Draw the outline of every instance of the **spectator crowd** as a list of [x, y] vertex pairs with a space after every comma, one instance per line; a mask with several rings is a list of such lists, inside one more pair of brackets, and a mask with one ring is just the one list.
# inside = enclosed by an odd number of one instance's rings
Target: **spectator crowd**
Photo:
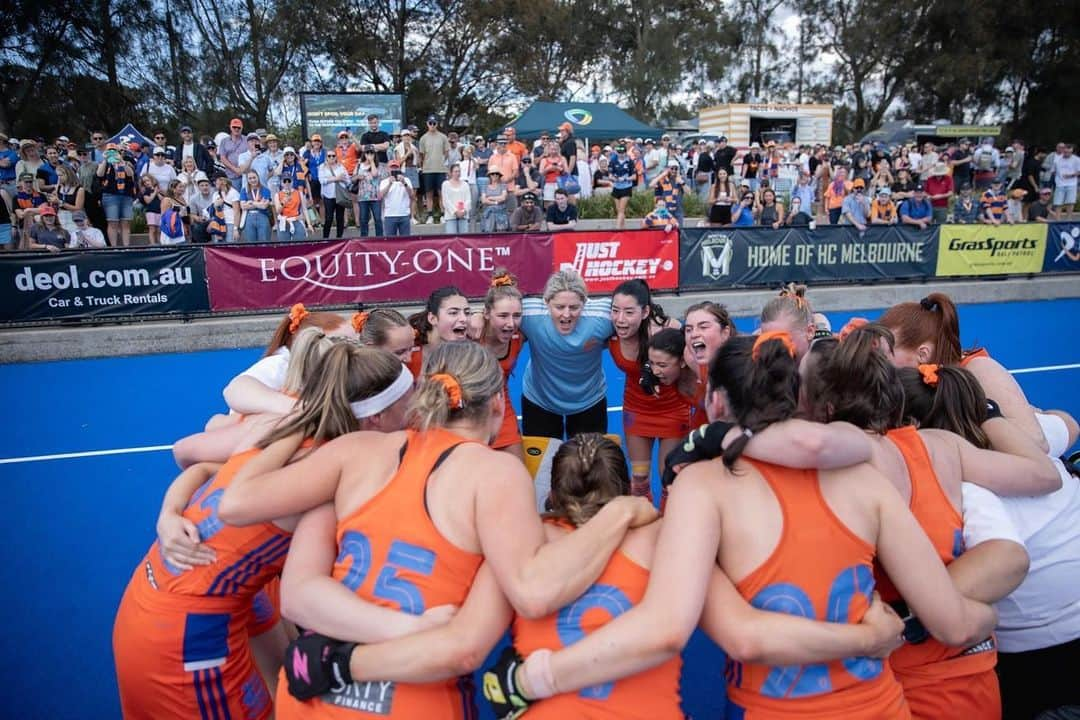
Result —
[[261, 128], [247, 133], [241, 119], [231, 119], [227, 132], [198, 136], [186, 125], [172, 139], [163, 128], [154, 129], [151, 142], [109, 143], [104, 132], [93, 132], [85, 145], [60, 135], [56, 140], [0, 138], [0, 242], [5, 248], [54, 252], [69, 248], [128, 247], [136, 207], [141, 208], [150, 244], [288, 240], [342, 237], [347, 226], [357, 226], [360, 236], [409, 236], [415, 224], [441, 224], [445, 233], [572, 230], [578, 225], [578, 200], [594, 195], [611, 195], [618, 230], [626, 227], [627, 206], [635, 190], [653, 193], [656, 204], [640, 225], [673, 231], [685, 224], [685, 197], [693, 192], [705, 209], [704, 225], [773, 227], [848, 224], [862, 230], [871, 225], [903, 224], [924, 228], [935, 222], [1005, 224], [1070, 218], [1075, 206], [1080, 163], [1072, 145], [1060, 142], [1052, 152], [1017, 141], [999, 149], [991, 138], [919, 144], [819, 147], [753, 143], [747, 148], [734, 148], [722, 137], [681, 146], [665, 134], [659, 139], [625, 138], [587, 148], [568, 122], [527, 145], [510, 126], [493, 139], [441, 131], [437, 116], [427, 117], [425, 131], [411, 125], [392, 135], [381, 129], [378, 115], [370, 115], [362, 132], [342, 130], [331, 140], [314, 133], [294, 147]]

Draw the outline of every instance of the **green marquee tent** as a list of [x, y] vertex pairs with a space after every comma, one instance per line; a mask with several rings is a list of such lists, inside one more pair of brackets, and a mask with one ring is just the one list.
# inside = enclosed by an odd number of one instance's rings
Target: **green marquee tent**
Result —
[[624, 137], [659, 138], [663, 132], [639, 121], [612, 103], [564, 103], [536, 101], [507, 126], [515, 129], [520, 139], [535, 139], [544, 131], [553, 133], [563, 122], [571, 122], [575, 136], [595, 140], [609, 140]]

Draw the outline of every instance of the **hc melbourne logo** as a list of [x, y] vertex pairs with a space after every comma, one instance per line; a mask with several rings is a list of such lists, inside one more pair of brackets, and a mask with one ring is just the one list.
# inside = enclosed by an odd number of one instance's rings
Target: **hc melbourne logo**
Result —
[[701, 261], [703, 277], [718, 280], [722, 277], [729, 275], [733, 252], [733, 237], [727, 233], [706, 233], [701, 239]]

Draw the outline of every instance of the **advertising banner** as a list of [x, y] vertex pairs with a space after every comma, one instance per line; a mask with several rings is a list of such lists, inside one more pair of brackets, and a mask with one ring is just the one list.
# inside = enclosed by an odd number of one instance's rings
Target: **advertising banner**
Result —
[[679, 279], [679, 236], [677, 232], [665, 233], [662, 229], [627, 231], [590, 231], [558, 233], [554, 235], [554, 268], [571, 267], [582, 275], [590, 292], [609, 293], [623, 281], [634, 279], [646, 280], [652, 290], [677, 288]]
[[940, 234], [936, 275], [941, 277], [1019, 274], [1037, 273], [1043, 270], [1048, 225], [1040, 223], [1013, 225], [940, 225]]
[[935, 265], [936, 229], [919, 230], [896, 226], [876, 226], [861, 232], [852, 226], [827, 226], [812, 230], [808, 228], [785, 228], [778, 230], [766, 228], [693, 228], [682, 231], [680, 255], [680, 288], [772, 286], [791, 281], [836, 282], [929, 277]]
[[347, 93], [301, 93], [301, 121], [304, 138], [316, 133], [321, 135], [327, 147], [334, 148], [336, 134], [342, 130], [352, 130], [357, 136], [368, 130], [367, 117], [370, 113], [378, 115], [381, 130], [391, 135], [399, 133], [403, 126], [404, 108], [403, 96], [398, 94]]
[[205, 264], [201, 249], [195, 248], [160, 248], [0, 255], [0, 322], [201, 313], [209, 311]]
[[504, 267], [516, 275], [523, 293], [541, 292], [552, 268], [552, 236], [547, 234], [494, 234], [461, 236], [422, 236], [258, 245], [208, 246], [205, 250], [211, 305], [214, 310], [254, 309], [284, 307], [300, 302], [312, 305], [345, 305], [363, 302], [386, 302], [423, 300], [436, 288], [453, 284], [472, 297], [485, 295], [494, 269]]
[[1080, 272], [1080, 223], [1052, 223], [1047, 228], [1046, 254], [1042, 269], [1045, 272]]

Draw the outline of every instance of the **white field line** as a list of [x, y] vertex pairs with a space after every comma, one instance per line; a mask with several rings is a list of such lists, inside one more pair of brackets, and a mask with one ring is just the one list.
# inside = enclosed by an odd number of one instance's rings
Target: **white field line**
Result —
[[[116, 455], [166, 451], [171, 450], [172, 445], [156, 445], [149, 446], [65, 453], [7, 458], [0, 458], [0, 465], [33, 462]], [[1008, 371], [1012, 374], [1019, 375], [1067, 370], [1080, 369], [1080, 363], [1067, 364], [1015, 369]], [[622, 411], [622, 406], [607, 407], [609, 413]]]

